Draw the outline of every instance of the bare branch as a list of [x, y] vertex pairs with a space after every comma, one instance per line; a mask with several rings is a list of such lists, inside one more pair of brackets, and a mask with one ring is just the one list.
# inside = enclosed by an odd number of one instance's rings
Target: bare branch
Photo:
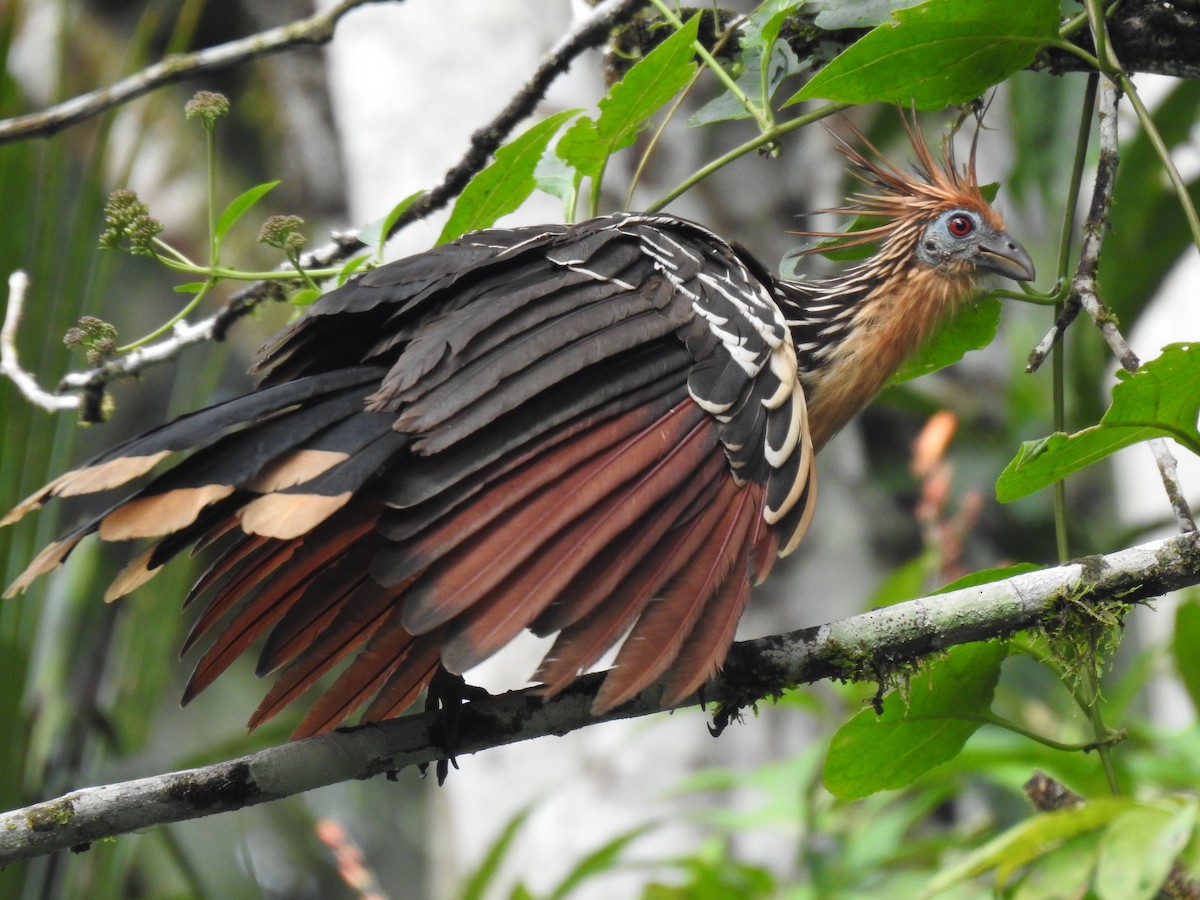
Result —
[[1072, 294], [1066, 306], [1080, 306], [1087, 311], [1123, 368], [1130, 372], [1136, 371], [1140, 363], [1117, 327], [1111, 313], [1098, 295], [1097, 277], [1104, 237], [1107, 228], [1119, 158], [1117, 123], [1118, 88], [1109, 79], [1102, 77], [1098, 105], [1099, 157], [1091, 204], [1085, 226], [1080, 258], [1072, 284]]
[[[830, 624], [734, 645], [721, 676], [704, 694], [718, 703], [718, 724], [728, 722], [740, 708], [779, 693], [788, 686], [827, 678], [871, 680], [880, 659], [894, 666], [955, 645], [1010, 634], [1058, 613], [1065, 597], [1075, 604], [1132, 603], [1200, 582], [1200, 536], [1192, 533], [1118, 552], [889, 607]], [[426, 713], [311, 738], [214, 765], [117, 784], [83, 789], [31, 807], [0, 814], [0, 866], [67, 848], [84, 849], [92, 841], [154, 826], [259, 804], [340, 781], [365, 778], [449, 756], [436, 740], [440, 714]], [[598, 718], [589, 712], [601, 676], [589, 676], [545, 703], [531, 689], [475, 700], [455, 709], [455, 756], [553, 734], [559, 735], [603, 721], [642, 716], [661, 711], [655, 688], [609, 714]]]
[[1165, 438], [1155, 438], [1148, 442], [1159, 469], [1162, 481], [1178, 525], [1182, 532], [1197, 532], [1197, 526], [1181, 485], [1178, 479], [1177, 462]]
[[29, 285], [29, 279], [25, 272], [19, 270], [12, 273], [8, 278], [9, 296], [3, 325], [0, 329], [0, 372], [10, 378], [25, 397], [32, 403], [51, 412], [79, 408], [80, 398], [52, 394], [42, 389], [37, 382], [36, 377], [22, 368], [19, 363], [16, 346], [16, 335], [23, 312], [24, 301]]
[[0, 120], [0, 144], [38, 136], [48, 136], [164, 86], [300, 46], [319, 46], [331, 40], [337, 23], [348, 12], [357, 7], [381, 0], [343, 0], [338, 5], [306, 19], [213, 47], [187, 54], [173, 55], [118, 82], [76, 97], [48, 109], [34, 113]]

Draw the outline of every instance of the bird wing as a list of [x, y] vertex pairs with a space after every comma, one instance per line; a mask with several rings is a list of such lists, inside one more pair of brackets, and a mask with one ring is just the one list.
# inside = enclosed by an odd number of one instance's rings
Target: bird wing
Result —
[[537, 674], [548, 694], [562, 689], [627, 634], [595, 705], [599, 712], [621, 703], [662, 677], [670, 703], [696, 690], [721, 664], [750, 590], [803, 535], [813, 508], [812, 452], [794, 349], [774, 298], [774, 282], [752, 259], [699, 226], [666, 216], [618, 215], [574, 225], [481, 232], [369, 273], [324, 297], [263, 349], [255, 368], [265, 374], [258, 391], [177, 420], [110, 451], [35, 493], [9, 515], [13, 519], [55, 496], [109, 489], [139, 477], [176, 450], [194, 453], [43, 551], [10, 591], [60, 563], [83, 536], [97, 530], [103, 539], [160, 537], [116, 578], [109, 600], [144, 582], [178, 551], [222, 540], [225, 547], [188, 598], [207, 598], [184, 647], [211, 636], [185, 693], [186, 701], [212, 682], [238, 654], [265, 635], [258, 671], [279, 673], [251, 725], [274, 715], [341, 661], [349, 661], [300, 726], [299, 735], [333, 728], [363, 704], [368, 721], [395, 715], [410, 704], [440, 666], [463, 673], [525, 630], [559, 635]]

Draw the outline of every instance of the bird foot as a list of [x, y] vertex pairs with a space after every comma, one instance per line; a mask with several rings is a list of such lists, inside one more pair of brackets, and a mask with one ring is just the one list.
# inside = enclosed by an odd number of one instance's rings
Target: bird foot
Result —
[[[461, 675], [454, 675], [439, 667], [428, 685], [424, 707], [425, 711], [438, 713], [437, 719], [430, 732], [431, 744], [446, 755], [435, 762], [435, 773], [438, 785], [444, 784], [451, 766], [457, 770], [456, 751], [464, 704], [492, 696], [485, 689], [468, 684]], [[422, 763], [418, 767], [423, 777], [427, 772], [429, 763]]]

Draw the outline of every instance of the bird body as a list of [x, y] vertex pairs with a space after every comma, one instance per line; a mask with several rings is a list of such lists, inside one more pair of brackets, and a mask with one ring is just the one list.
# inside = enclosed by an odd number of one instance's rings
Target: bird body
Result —
[[13, 509], [4, 525], [52, 498], [113, 488], [140, 477], [174, 452], [193, 451], [131, 495], [46, 548], [10, 588], [10, 594], [61, 563], [82, 537], [158, 539], [117, 577], [107, 600], [140, 586], [178, 551], [219, 542], [224, 548], [188, 597], [206, 599], [184, 649], [215, 633], [185, 692], [185, 701], [204, 689], [249, 645], [264, 638], [258, 672], [279, 674], [250, 725], [272, 717], [339, 663], [346, 664], [300, 725], [301, 736], [333, 728], [362, 706], [366, 722], [396, 716], [414, 701], [440, 667], [461, 674], [526, 630], [558, 637], [534, 676], [548, 695], [559, 691], [621, 644], [594, 704], [597, 712], [613, 708], [658, 681], [667, 705], [683, 700], [719, 670], [752, 587], [801, 540], [814, 512], [814, 452], [854, 415], [987, 271], [1031, 279], [1033, 266], [974, 186], [974, 172], [936, 166], [918, 138], [918, 178], [845, 150], [876, 194], [860, 196], [853, 210], [887, 217], [889, 223], [844, 241], [883, 240], [874, 257], [837, 278], [804, 283], [776, 279], [752, 256], [697, 224], [666, 215], [619, 214], [568, 225], [489, 230], [381, 267], [325, 295], [259, 352], [257, 390], [136, 437], [49, 484]]

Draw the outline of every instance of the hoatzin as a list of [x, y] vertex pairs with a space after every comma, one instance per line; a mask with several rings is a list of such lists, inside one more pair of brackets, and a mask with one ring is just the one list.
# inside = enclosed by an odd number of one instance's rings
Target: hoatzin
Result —
[[216, 633], [185, 688], [185, 702], [207, 687], [247, 646], [265, 636], [258, 672], [280, 672], [249, 725], [271, 718], [340, 662], [345, 665], [299, 725], [298, 736], [329, 730], [364, 705], [363, 722], [393, 717], [410, 706], [440, 668], [462, 674], [525, 630], [557, 637], [533, 677], [553, 696], [622, 642], [593, 706], [605, 712], [659, 681], [665, 705], [688, 697], [720, 668], [751, 589], [802, 539], [814, 510], [813, 455], [864, 406], [942, 319], [973, 293], [985, 273], [1032, 280], [1033, 264], [977, 187], [973, 162], [959, 169], [949, 149], [939, 165], [916, 132], [914, 173], [847, 146], [842, 149], [868, 188], [841, 211], [882, 218], [883, 225], [841, 237], [841, 245], [879, 242], [875, 255], [834, 278], [804, 282], [777, 280], [757, 259], [697, 224], [666, 215], [616, 214], [574, 224], [487, 230], [376, 269], [327, 294], [262, 349], [253, 369], [264, 374], [257, 389], [137, 436], [49, 483], [8, 513], [8, 524], [50, 499], [117, 488], [181, 450], [192, 454], [44, 550], [9, 589], [10, 595], [61, 563], [84, 536], [97, 531], [102, 540], [159, 538], [123, 570], [105, 594], [110, 601], [136, 588], [185, 547], [225, 546], [188, 597], [206, 599], [183, 648]]

